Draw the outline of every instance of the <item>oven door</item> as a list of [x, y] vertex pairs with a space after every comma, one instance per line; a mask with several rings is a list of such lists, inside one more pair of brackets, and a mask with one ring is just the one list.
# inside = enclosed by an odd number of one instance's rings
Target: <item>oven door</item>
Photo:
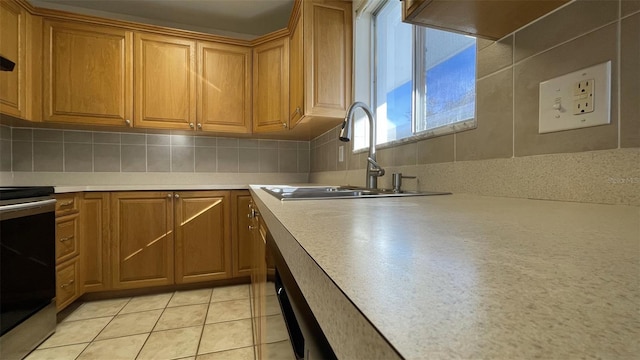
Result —
[[0, 201], [0, 358], [13, 359], [21, 359], [54, 332], [56, 324], [55, 295], [55, 199], [45, 197], [42, 198]]
[[276, 294], [282, 311], [296, 359], [315, 360], [325, 359], [328, 360], [337, 359], [329, 343], [321, 329], [317, 321], [273, 239], [269, 237], [267, 239], [267, 250], [273, 258], [276, 270], [276, 276], [275, 280]]

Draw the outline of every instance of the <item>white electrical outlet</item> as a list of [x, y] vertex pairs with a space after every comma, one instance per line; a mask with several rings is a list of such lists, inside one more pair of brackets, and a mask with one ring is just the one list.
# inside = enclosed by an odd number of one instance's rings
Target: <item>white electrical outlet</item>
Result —
[[578, 81], [574, 86], [573, 115], [580, 115], [585, 113], [594, 112], [594, 96], [595, 79], [588, 79], [586, 80]]
[[344, 160], [344, 145], [340, 145], [338, 151], [338, 160], [339, 162], [343, 162]]
[[579, 128], [601, 125], [610, 123], [611, 81], [611, 61], [606, 62], [552, 79], [540, 83], [539, 94], [539, 133], [546, 133]]

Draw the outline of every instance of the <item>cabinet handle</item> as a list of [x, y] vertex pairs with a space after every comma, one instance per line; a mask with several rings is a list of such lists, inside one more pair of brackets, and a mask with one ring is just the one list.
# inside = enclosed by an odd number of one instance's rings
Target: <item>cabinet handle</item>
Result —
[[248, 228], [249, 230], [253, 230], [257, 227], [250, 225], [249, 225]]
[[127, 119], [125, 120], [125, 124], [129, 127], [131, 127], [131, 120]]
[[71, 285], [76, 281], [72, 279], [73, 280], [71, 280], [68, 282], [64, 284], [60, 285], [60, 288], [65, 288]]
[[202, 125], [203, 124], [199, 123], [198, 122], [197, 127], [200, 131], [202, 129]]
[[193, 129], [194, 128], [194, 124], [193, 123], [189, 123], [190, 128]]
[[286, 122], [283, 122], [282, 124], [283, 128], [287, 128], [287, 126]]
[[299, 114], [301, 114], [301, 107], [298, 106], [296, 109], [296, 113]]
[[179, 194], [176, 193], [174, 196], [175, 198], [179, 198], [180, 197]]
[[68, 206], [73, 204], [74, 202], [74, 201], [72, 198], [71, 200], [65, 201], [60, 203], [60, 206]]
[[167, 198], [172, 198], [172, 194], [170, 192], [168, 195], [167, 193]]
[[60, 242], [65, 242], [70, 240], [74, 238], [74, 235], [73, 235], [59, 239]]

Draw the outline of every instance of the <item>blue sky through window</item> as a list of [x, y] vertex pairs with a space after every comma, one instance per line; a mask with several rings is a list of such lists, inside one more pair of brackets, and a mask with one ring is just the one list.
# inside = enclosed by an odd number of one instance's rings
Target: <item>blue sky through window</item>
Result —
[[[433, 128], [445, 125], [452, 122], [450, 118], [440, 115], [449, 114], [453, 111], [460, 113], [456, 121], [474, 117], [475, 99], [475, 66], [468, 66], [476, 62], [476, 47], [474, 43], [462, 51], [428, 70], [426, 76], [426, 105], [427, 127]], [[394, 131], [398, 138], [411, 136], [411, 107], [412, 81], [408, 81], [386, 93], [387, 115], [387, 120], [393, 124]]]

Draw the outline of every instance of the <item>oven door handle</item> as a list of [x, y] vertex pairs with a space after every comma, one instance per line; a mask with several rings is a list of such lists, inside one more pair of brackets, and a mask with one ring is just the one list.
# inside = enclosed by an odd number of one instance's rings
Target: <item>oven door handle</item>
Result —
[[25, 216], [54, 211], [55, 207], [56, 199], [48, 199], [44, 200], [23, 203], [4, 205], [0, 206], [0, 214], [4, 214], [10, 212], [26, 212]]

